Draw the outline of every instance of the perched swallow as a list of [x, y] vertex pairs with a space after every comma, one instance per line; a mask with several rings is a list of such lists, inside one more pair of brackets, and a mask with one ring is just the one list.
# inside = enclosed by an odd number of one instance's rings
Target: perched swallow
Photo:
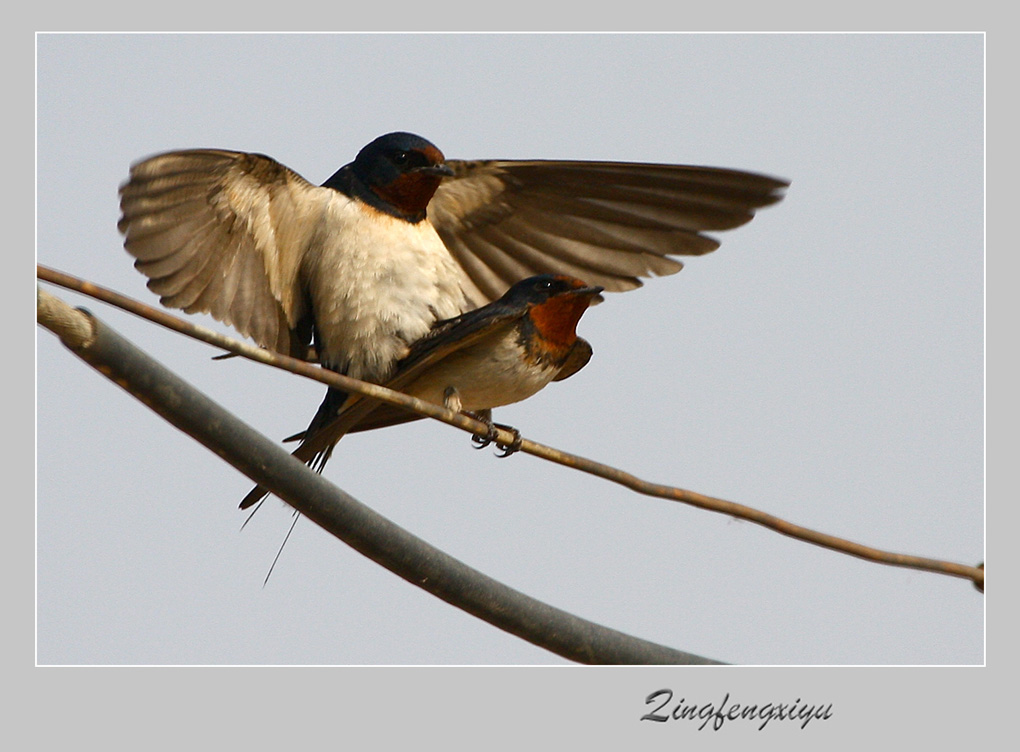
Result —
[[714, 250], [719, 243], [702, 232], [734, 228], [752, 219], [755, 210], [780, 200], [786, 182], [761, 175], [716, 168], [609, 162], [446, 160], [440, 150], [421, 136], [393, 132], [373, 140], [318, 188], [268, 156], [219, 150], [187, 150], [158, 155], [134, 165], [120, 192], [124, 245], [164, 306], [211, 314], [268, 349], [305, 358], [312, 342], [321, 365], [356, 378], [381, 383], [433, 325], [499, 298], [515, 282], [541, 273], [568, 274], [615, 292], [638, 287], [642, 276], [673, 274], [683, 266], [673, 255], [700, 255]]
[[[520, 304], [521, 289], [477, 319], [467, 314], [502, 297], [513, 284], [540, 274], [569, 275], [611, 292], [636, 288], [643, 276], [673, 274], [683, 267], [674, 255], [701, 255], [719, 246], [705, 231], [732, 229], [749, 221], [757, 209], [780, 201], [786, 182], [761, 175], [719, 168], [612, 162], [447, 160], [433, 143], [409, 133], [393, 133], [376, 138], [318, 188], [268, 156], [220, 150], [192, 150], [164, 153], [135, 164], [120, 191], [124, 245], [164, 305], [190, 312], [206, 312], [271, 350], [306, 358], [311, 343], [322, 366], [363, 380], [388, 384], [397, 371], [405, 379], [418, 349], [435, 347], [421, 364], [445, 350], [447, 327], [469, 327]], [[371, 415], [357, 421], [349, 430], [364, 430], [414, 418], [377, 404]], [[314, 421], [299, 451], [304, 459], [327, 458], [330, 443]], [[315, 419], [324, 421], [345, 405], [346, 395], [330, 393]], [[530, 393], [536, 381], [529, 368], [517, 364], [507, 372], [524, 380], [518, 391]], [[443, 373], [421, 365], [420, 388], [425, 394], [428, 373]], [[505, 357], [508, 345], [492, 345], [492, 358]], [[512, 396], [517, 393], [504, 382], [493, 391]], [[464, 405], [494, 401], [460, 397]], [[499, 368], [478, 366], [480, 378]], [[483, 389], [479, 380], [467, 393]]]
[[[587, 365], [592, 353], [591, 345], [576, 334], [577, 322], [603, 289], [564, 275], [538, 275], [514, 284], [499, 300], [436, 325], [429, 334], [413, 344], [408, 355], [399, 362], [385, 386], [415, 397], [474, 415], [526, 399], [552, 382], [566, 379]], [[348, 432], [377, 428], [420, 417], [385, 403], [331, 389], [305, 432], [297, 437], [303, 441], [293, 455], [320, 471], [339, 440]], [[257, 486], [241, 502], [242, 509], [252, 506], [267, 495], [266, 489]]]

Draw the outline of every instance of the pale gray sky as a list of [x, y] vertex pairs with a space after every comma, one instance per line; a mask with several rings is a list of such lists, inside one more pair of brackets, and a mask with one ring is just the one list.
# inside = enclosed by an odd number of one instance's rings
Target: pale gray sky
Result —
[[[452, 157], [617, 159], [722, 165], [790, 178], [788, 198], [739, 230], [721, 235], [723, 248], [634, 293], [614, 295], [581, 322], [596, 355], [584, 373], [500, 414], [530, 437], [665, 482], [753, 505], [797, 522], [879, 547], [972, 563], [982, 558], [982, 50], [979, 36], [133, 36], [41, 36], [38, 57], [39, 261], [154, 303], [116, 235], [117, 187], [131, 162], [156, 151], [200, 145], [262, 151], [319, 183], [377, 134], [398, 128], [422, 133]], [[43, 333], [39, 335], [39, 661], [49, 663], [542, 663], [556, 659], [421, 594], [304, 522], [299, 524], [267, 588], [261, 579], [287, 527], [289, 511], [274, 501], [241, 534], [235, 502], [249, 485], [243, 477], [82, 366]], [[866, 564], [715, 515], [649, 499], [523, 456], [500, 462], [449, 428], [423, 423], [346, 440], [326, 473], [338, 485], [427, 540], [515, 587], [593, 620], [691, 651], [739, 663], [975, 663], [982, 658], [982, 600], [963, 581]], [[108, 322], [272, 438], [303, 428], [322, 388], [241, 361], [211, 362], [209, 349], [91, 302]]]
[[[584, 372], [496, 415], [529, 438], [621, 467], [640, 476], [747, 504], [810, 527], [881, 548], [973, 564], [983, 558], [983, 38], [973, 35], [349, 35], [44, 35], [38, 39], [38, 261], [155, 304], [116, 234], [117, 190], [133, 160], [185, 146], [262, 151], [319, 183], [375, 136], [391, 130], [417, 131], [453, 158], [571, 158], [706, 164], [758, 171], [792, 180], [786, 199], [741, 229], [719, 235], [722, 248], [635, 292], [610, 296], [579, 325], [596, 354]], [[291, 520], [288, 508], [273, 500], [239, 533], [248, 480], [85, 366], [42, 330], [38, 333], [37, 660], [45, 664], [551, 664], [562, 661], [416, 590], [302, 519], [265, 589], [261, 583]], [[985, 601], [966, 581], [872, 564], [787, 539], [748, 523], [657, 500], [522, 455], [505, 460], [471, 449], [467, 434], [422, 422], [346, 439], [325, 474], [349, 493], [431, 543], [519, 590], [596, 622], [695, 653], [740, 664], [981, 664]], [[277, 440], [304, 427], [321, 399], [322, 387], [238, 359], [213, 363], [211, 349], [71, 293], [57, 294], [85, 307], [242, 418]]]

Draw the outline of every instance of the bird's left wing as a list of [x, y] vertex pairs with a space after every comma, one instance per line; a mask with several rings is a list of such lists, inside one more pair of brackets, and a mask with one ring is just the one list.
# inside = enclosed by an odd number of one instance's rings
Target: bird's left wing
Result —
[[683, 268], [675, 255], [700, 255], [716, 249], [720, 243], [704, 232], [732, 229], [751, 220], [756, 210], [779, 201], [788, 182], [758, 174], [720, 168], [616, 162], [552, 161], [446, 161], [455, 174], [444, 179], [427, 208], [430, 221], [470, 279], [469, 293], [478, 306], [499, 297], [512, 283], [539, 273], [567, 274], [614, 292], [638, 287], [642, 276], [673, 274]]

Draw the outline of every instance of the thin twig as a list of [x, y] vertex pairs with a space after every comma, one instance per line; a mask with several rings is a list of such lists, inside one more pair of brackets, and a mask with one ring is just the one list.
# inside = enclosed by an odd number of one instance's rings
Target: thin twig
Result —
[[[909, 568], [968, 579], [983, 593], [984, 567], [886, 551], [820, 532], [789, 522], [773, 515], [741, 504], [666, 485], [646, 481], [614, 467], [524, 439], [519, 451], [614, 482], [641, 494], [678, 502], [752, 522], [792, 538], [880, 564]], [[307, 377], [349, 392], [354, 392], [395, 405], [448, 424], [473, 434], [485, 434], [487, 426], [460, 413], [372, 384], [356, 380], [310, 364], [237, 341], [73, 276], [39, 265], [37, 272], [40, 279], [68, 288], [115, 306], [166, 327], [245, 357]], [[510, 443], [514, 438], [510, 432], [500, 429], [498, 441]]]

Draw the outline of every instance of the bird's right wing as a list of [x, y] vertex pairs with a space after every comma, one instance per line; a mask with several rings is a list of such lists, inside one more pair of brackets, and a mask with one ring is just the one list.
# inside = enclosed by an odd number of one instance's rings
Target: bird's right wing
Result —
[[136, 267], [149, 278], [148, 287], [159, 296], [164, 305], [191, 313], [206, 312], [268, 349], [304, 358], [311, 335], [310, 311], [299, 281], [302, 257], [319, 226], [332, 190], [314, 186], [283, 165], [264, 155], [218, 150], [188, 150], [161, 154], [132, 165], [129, 179], [120, 189], [122, 216], [118, 224]]

